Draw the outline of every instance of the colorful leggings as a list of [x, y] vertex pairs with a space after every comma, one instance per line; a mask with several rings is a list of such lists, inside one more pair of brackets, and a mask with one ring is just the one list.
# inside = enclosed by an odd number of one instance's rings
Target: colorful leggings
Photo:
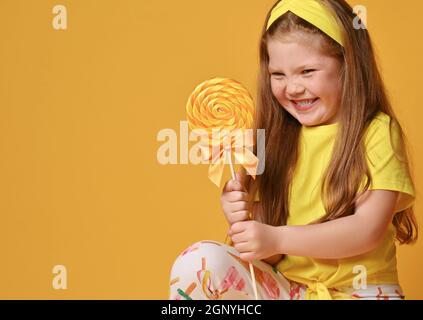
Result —
[[[191, 245], [178, 256], [171, 269], [169, 300], [255, 300], [250, 272], [249, 263], [240, 259], [238, 251], [233, 247], [215, 241], [205, 240]], [[255, 276], [259, 300], [300, 300], [305, 299], [307, 286], [286, 279], [276, 268], [262, 261], [253, 261]], [[367, 285], [366, 289], [355, 290], [351, 288], [334, 288], [330, 290], [345, 292], [353, 299], [376, 299], [388, 300], [404, 298], [399, 285]]]

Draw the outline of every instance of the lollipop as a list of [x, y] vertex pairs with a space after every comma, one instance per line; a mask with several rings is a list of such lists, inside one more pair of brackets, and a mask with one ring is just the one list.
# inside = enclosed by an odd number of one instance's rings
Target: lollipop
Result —
[[188, 121], [190, 129], [196, 132], [201, 138], [201, 148], [203, 159], [211, 161], [209, 169], [209, 179], [219, 187], [224, 169], [225, 160], [228, 158], [233, 179], [235, 179], [235, 175], [232, 162], [232, 151], [236, 160], [245, 168], [249, 175], [255, 178], [258, 164], [258, 158], [249, 150], [253, 145], [253, 136], [244, 130], [252, 127], [254, 112], [254, 103], [248, 91], [239, 83], [231, 79], [215, 78], [204, 82], [197, 86], [189, 98], [186, 108]]
[[[188, 121], [190, 129], [194, 131], [201, 136], [201, 143], [200, 147], [203, 159], [211, 161], [208, 175], [211, 181], [219, 187], [224, 169], [225, 159], [229, 160], [232, 177], [235, 181], [235, 173], [232, 162], [232, 152], [239, 164], [243, 166], [254, 179], [257, 171], [258, 161], [256, 156], [248, 149], [253, 146], [253, 139], [251, 135], [245, 134], [246, 129], [251, 129], [253, 122], [253, 118], [255, 110], [253, 101], [247, 90], [238, 82], [230, 79], [220, 78], [215, 78], [204, 82], [197, 86], [189, 98], [186, 107]], [[253, 283], [253, 287], [256, 300], [258, 299], [254, 270], [252, 263], [249, 263]]]

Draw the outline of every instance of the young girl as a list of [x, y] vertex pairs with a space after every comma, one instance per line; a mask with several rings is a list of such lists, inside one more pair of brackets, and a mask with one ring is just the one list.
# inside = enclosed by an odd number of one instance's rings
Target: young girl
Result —
[[228, 233], [232, 241], [230, 245], [213, 241], [199, 241], [183, 251], [176, 260], [171, 270], [170, 299], [255, 299], [248, 262], [253, 262], [258, 292], [260, 299], [403, 299], [404, 295], [398, 282], [395, 239], [401, 244], [414, 242], [417, 238], [417, 225], [413, 213], [415, 193], [407, 158], [403, 132], [389, 102], [375, 60], [371, 41], [367, 30], [354, 28], [355, 15], [352, 8], [343, 0], [283, 0], [276, 3], [268, 14], [261, 38], [257, 112], [254, 126], [265, 130], [265, 171], [254, 180], [242, 170], [237, 174], [237, 180], [228, 181], [223, 189], [221, 200], [223, 210], [230, 227]]

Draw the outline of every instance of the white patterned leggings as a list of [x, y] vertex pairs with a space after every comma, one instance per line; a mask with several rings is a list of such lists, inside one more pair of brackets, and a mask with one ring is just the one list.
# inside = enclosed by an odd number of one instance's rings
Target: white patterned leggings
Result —
[[[250, 272], [249, 263], [240, 259], [238, 250], [228, 245], [210, 240], [203, 240], [195, 243], [183, 251], [177, 258], [171, 268], [169, 298], [171, 300], [254, 300], [255, 298]], [[288, 280], [274, 267], [262, 261], [253, 261], [254, 271], [259, 300], [300, 300], [305, 299], [307, 286]], [[400, 285], [367, 285], [366, 289], [355, 290], [351, 288], [338, 288], [333, 290], [347, 292], [350, 299], [371, 299], [379, 300], [404, 299]]]

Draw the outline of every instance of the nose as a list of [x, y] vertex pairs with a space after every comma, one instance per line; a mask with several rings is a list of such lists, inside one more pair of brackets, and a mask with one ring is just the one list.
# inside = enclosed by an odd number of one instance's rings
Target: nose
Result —
[[292, 81], [291, 81], [287, 83], [286, 91], [287, 95], [292, 96], [294, 97], [304, 93], [305, 89], [302, 85]]

